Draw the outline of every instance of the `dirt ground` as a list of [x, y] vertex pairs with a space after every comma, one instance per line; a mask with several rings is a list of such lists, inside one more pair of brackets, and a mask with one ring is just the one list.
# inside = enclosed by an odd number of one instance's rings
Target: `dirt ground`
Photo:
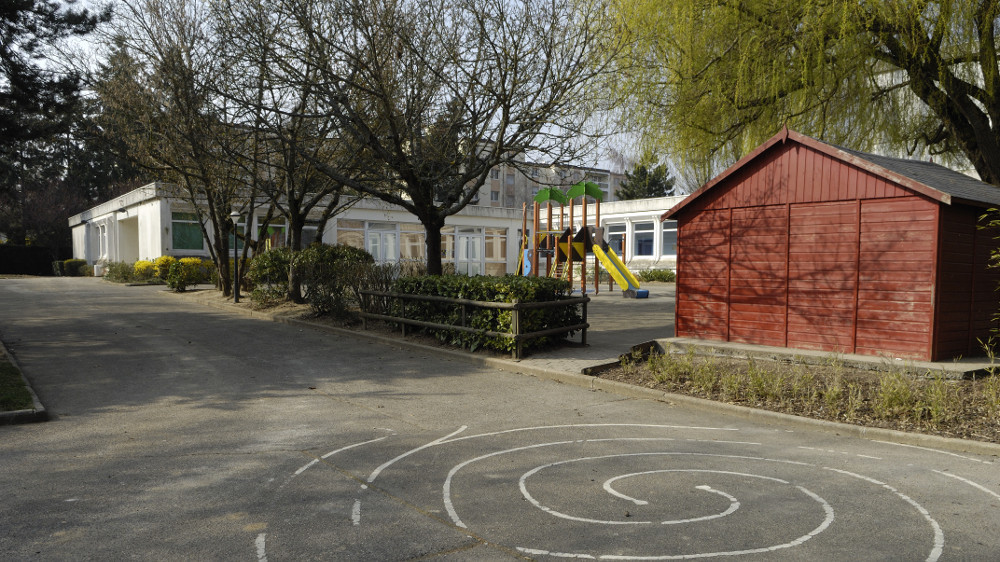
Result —
[[[933, 373], [917, 376], [900, 371], [857, 370], [840, 365], [809, 365], [726, 358], [694, 358], [690, 365], [667, 367], [642, 361], [627, 362], [622, 366], [599, 373], [599, 377], [642, 387], [801, 416], [881, 428], [1000, 443], [1000, 377], [987, 376], [972, 380], [950, 380]], [[689, 358], [675, 359], [674, 363], [685, 363]]]

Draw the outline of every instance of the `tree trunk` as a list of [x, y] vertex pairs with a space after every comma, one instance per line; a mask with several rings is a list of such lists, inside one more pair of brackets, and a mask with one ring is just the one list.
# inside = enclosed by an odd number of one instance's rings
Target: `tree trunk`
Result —
[[294, 255], [298, 253], [302, 247], [302, 231], [304, 224], [304, 217], [297, 213], [288, 213], [292, 216], [288, 219], [289, 239], [289, 246], [293, 253], [293, 257], [290, 264], [288, 279], [288, 297], [292, 302], [299, 303], [305, 302], [302, 295], [302, 282], [299, 270], [294, 264]]
[[441, 230], [444, 225], [444, 219], [439, 217], [435, 217], [427, 219], [420, 218], [425, 228], [425, 240], [427, 272], [428, 275], [441, 275], [443, 270], [442, 267], [442, 249]]

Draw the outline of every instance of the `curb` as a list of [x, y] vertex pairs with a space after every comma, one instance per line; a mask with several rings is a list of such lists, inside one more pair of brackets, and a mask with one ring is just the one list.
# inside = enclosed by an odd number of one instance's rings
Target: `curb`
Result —
[[8, 361], [17, 369], [25, 386], [32, 397], [33, 408], [13, 411], [0, 412], [0, 425], [6, 425], [32, 423], [48, 421], [50, 418], [48, 412], [33, 389], [16, 360], [2, 341], [0, 341], [0, 348]]
[[[861, 426], [835, 421], [817, 419], [715, 401], [646, 388], [584, 374], [571, 373], [540, 367], [533, 367], [514, 360], [491, 357], [480, 357], [460, 351], [439, 348], [380, 335], [320, 324], [305, 320], [258, 311], [236, 308], [231, 305], [194, 298], [199, 303], [216, 309], [310, 329], [377, 342], [393, 347], [433, 353], [481, 367], [488, 367], [617, 395], [628, 398], [653, 400], [671, 405], [682, 405], [706, 411], [722, 413], [762, 423], [780, 423], [787, 426], [819, 430], [877, 441], [886, 441], [903, 445], [941, 449], [949, 451], [1000, 457], [1000, 444]], [[600, 365], [584, 369], [595, 374], [609, 365]]]

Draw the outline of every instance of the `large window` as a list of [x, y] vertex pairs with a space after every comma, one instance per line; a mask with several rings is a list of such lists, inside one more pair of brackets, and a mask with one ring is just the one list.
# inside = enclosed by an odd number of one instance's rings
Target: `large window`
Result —
[[171, 227], [172, 237], [172, 249], [177, 250], [204, 250], [204, 241], [196, 213], [171, 212], [172, 223]]
[[677, 253], [677, 226], [676, 221], [664, 221], [662, 224], [662, 232], [661, 255], [675, 256]]
[[634, 224], [634, 256], [652, 256], [653, 254], [655, 224], [652, 222], [644, 222]]

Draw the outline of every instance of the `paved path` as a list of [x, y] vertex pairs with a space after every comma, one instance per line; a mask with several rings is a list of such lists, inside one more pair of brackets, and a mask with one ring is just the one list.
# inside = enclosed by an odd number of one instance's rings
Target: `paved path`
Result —
[[471, 364], [420, 350], [394, 348], [355, 337], [237, 316], [153, 289], [119, 287], [88, 279], [0, 279], [0, 338], [10, 346], [55, 419], [49, 423], [0, 427], [0, 560], [401, 560], [412, 559], [469, 560], [592, 558], [631, 560], [702, 558], [792, 560], [896, 559], [903, 560], [993, 560], [1000, 549], [1000, 475], [995, 458], [851, 437], [777, 422], [758, 423], [722, 413], [599, 392]]

